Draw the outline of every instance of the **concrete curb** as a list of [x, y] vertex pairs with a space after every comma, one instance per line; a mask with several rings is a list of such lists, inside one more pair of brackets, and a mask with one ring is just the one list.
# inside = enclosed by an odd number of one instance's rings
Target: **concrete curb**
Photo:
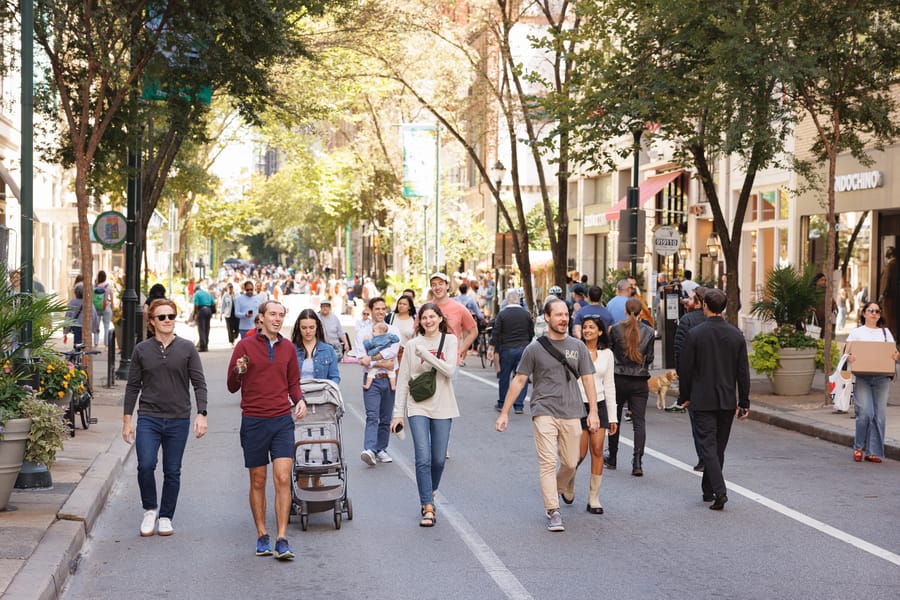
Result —
[[[852, 449], [854, 441], [854, 432], [839, 427], [774, 407], [759, 401], [751, 402], [750, 419], [825, 440]], [[885, 457], [900, 461], [900, 442], [890, 439], [885, 439]]]
[[53, 600], [59, 597], [69, 575], [76, 570], [81, 550], [107, 499], [112, 487], [134, 447], [123, 442], [113, 441], [105, 452], [97, 456], [86, 473], [57, 514], [57, 519], [43, 536], [34, 552], [10, 583], [3, 595], [3, 600]]
[[84, 526], [80, 523], [73, 521], [55, 521], [44, 535], [33, 554], [29, 557], [26, 563], [10, 583], [3, 596], [4, 600], [53, 600], [59, 597], [68, 576], [75, 568], [78, 554], [86, 538]]
[[[84, 523], [85, 533], [90, 532], [107, 498], [112, 485], [121, 473], [123, 462], [131, 449], [130, 445], [123, 456], [119, 456], [120, 452], [115, 450], [106, 452], [98, 456], [70, 496], [57, 514], [57, 518], [64, 520], [80, 521]], [[112, 443], [111, 448], [116, 446]]]

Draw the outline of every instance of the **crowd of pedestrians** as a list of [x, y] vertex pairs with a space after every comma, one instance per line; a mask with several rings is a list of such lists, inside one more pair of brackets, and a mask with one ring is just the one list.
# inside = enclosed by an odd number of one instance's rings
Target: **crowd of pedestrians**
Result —
[[[177, 304], [162, 298], [166, 290], [156, 290], [145, 313], [151, 338], [136, 346], [125, 402], [123, 437], [138, 444], [138, 476], [144, 513], [140, 535], [172, 535], [182, 456], [189, 428], [190, 386], [194, 386], [198, 415], [193, 428], [199, 438], [206, 432], [206, 387], [198, 353], [208, 350], [210, 320], [216, 314], [223, 318], [233, 350], [226, 375], [229, 392], [241, 394], [240, 440], [250, 481], [249, 501], [257, 535], [256, 554], [288, 560], [295, 556], [286, 536], [292, 502], [291, 485], [295, 419], [304, 419], [306, 408], [300, 381], [304, 379], [327, 379], [341, 385], [340, 361], [345, 357], [358, 364], [365, 419], [360, 460], [371, 468], [390, 463], [391, 434], [412, 433], [420, 527], [434, 527], [438, 521], [437, 493], [444, 474], [453, 420], [461, 415], [454, 389], [457, 375], [482, 326], [492, 325], [486, 357], [495, 365], [498, 382], [496, 431], [503, 432], [510, 426], [510, 413], [525, 414], [528, 393], [541, 499], [549, 531], [565, 531], [559, 504], [576, 502], [576, 468], [590, 455], [590, 472], [585, 509], [593, 515], [605, 514], [600, 498], [604, 469], [617, 469], [620, 423], [630, 421], [634, 432], [631, 475], [644, 477], [643, 458], [647, 441], [646, 412], [656, 336], [652, 312], [631, 277], [615, 282], [615, 294], [604, 306], [601, 287], [582, 282], [552, 287], [540, 314], [548, 330], [535, 339], [535, 322], [517, 288], [506, 289], [496, 315], [484, 300], [499, 292], [491, 282], [459, 282], [439, 271], [430, 276], [424, 304], [417, 306], [415, 290], [404, 290], [391, 308], [369, 278], [357, 278], [350, 284], [278, 273], [262, 275], [235, 271], [218, 283], [194, 282], [190, 302], [200, 338], [195, 346], [173, 335]], [[733, 420], [749, 414], [749, 371], [746, 343], [741, 332], [723, 319], [725, 293], [694, 284], [680, 286], [686, 298], [675, 336], [676, 370], [681, 383], [678, 402], [667, 411], [689, 412], [703, 499], [714, 510], [722, 510], [728, 498], [722, 469]], [[858, 418], [854, 459], [879, 463], [883, 456], [884, 408], [888, 377], [857, 377]], [[864, 305], [862, 324], [847, 341], [894, 341], [882, 322], [878, 304]], [[318, 311], [305, 307], [294, 320], [290, 340], [279, 334], [286, 316], [285, 296], [314, 288], [320, 293]], [[275, 491], [276, 528], [274, 545], [266, 525], [266, 483], [270, 461]], [[353, 344], [340, 321], [342, 309], [360, 300]], [[158, 447], [163, 447], [163, 500], [157, 504], [154, 474]], [[165, 371], [167, 377], [157, 380], [149, 374]], [[137, 406], [137, 428], [130, 421]]]

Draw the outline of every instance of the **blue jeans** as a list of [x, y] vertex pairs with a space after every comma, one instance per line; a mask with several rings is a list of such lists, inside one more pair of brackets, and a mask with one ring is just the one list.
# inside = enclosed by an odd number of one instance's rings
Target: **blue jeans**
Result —
[[377, 453], [387, 449], [390, 435], [390, 422], [392, 417], [395, 397], [395, 393], [390, 387], [390, 380], [386, 378], [375, 378], [368, 390], [363, 390], [363, 397], [366, 416], [364, 439], [364, 448]]
[[421, 505], [431, 504], [433, 492], [438, 489], [444, 468], [452, 423], [452, 419], [433, 419], [423, 416], [409, 416], [408, 421], [413, 440], [415, 456], [416, 479]]
[[[500, 354], [499, 395], [498, 406], [502, 408], [510, 385], [511, 378], [515, 375], [516, 369], [519, 363], [525, 348], [520, 347], [501, 350]], [[521, 392], [514, 402], [514, 410], [523, 410], [528, 384], [526, 383]]]
[[866, 455], [871, 455], [884, 458], [884, 446], [887, 399], [890, 383], [890, 378], [886, 376], [870, 375], [857, 375], [854, 388], [856, 419], [854, 449], [863, 449]]
[[135, 444], [138, 463], [138, 482], [144, 511], [158, 508], [155, 474], [159, 449], [162, 445], [162, 458], [164, 479], [162, 489], [162, 497], [158, 517], [172, 519], [176, 505], [180, 486], [181, 465], [190, 429], [190, 419], [169, 419], [142, 415], [138, 417]]

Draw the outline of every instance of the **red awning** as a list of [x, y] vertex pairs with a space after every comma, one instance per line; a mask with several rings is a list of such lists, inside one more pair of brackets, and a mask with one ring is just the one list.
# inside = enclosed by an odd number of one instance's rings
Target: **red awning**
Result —
[[[639, 184], [639, 207], [643, 207], [650, 199], [655, 197], [663, 188], [682, 174], [684, 170], [677, 170], [648, 178]], [[619, 212], [627, 208], [627, 194], [626, 194], [604, 214], [608, 221], [619, 219]]]

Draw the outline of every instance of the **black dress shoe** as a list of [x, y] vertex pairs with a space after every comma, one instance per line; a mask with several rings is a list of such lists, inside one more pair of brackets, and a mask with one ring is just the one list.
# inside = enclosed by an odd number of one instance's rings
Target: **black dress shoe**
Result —
[[603, 462], [606, 468], [610, 470], [616, 470], [616, 460], [610, 456], [608, 452], [604, 454]]
[[703, 463], [702, 462], [698, 462], [693, 468], [694, 471], [699, 472], [703, 472], [705, 467]]
[[713, 504], [708, 507], [712, 510], [723, 510], [724, 506], [728, 500], [727, 495], [724, 494], [720, 495], [716, 495], [713, 501]]
[[706, 494], [704, 493], [702, 497], [703, 501], [706, 502], [712, 502], [716, 499], [714, 494]]

